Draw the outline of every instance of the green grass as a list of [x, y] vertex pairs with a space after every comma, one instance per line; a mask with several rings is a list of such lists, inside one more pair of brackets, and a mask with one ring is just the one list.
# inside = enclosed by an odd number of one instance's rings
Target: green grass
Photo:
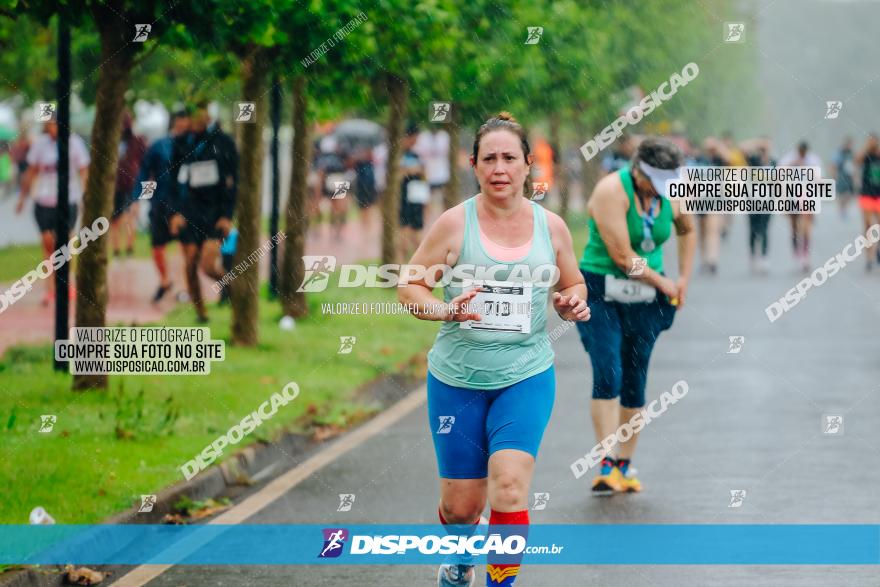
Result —
[[[310, 295], [311, 316], [298, 322], [294, 331], [281, 331], [277, 325], [280, 315], [278, 304], [261, 301], [260, 344], [257, 348], [236, 348], [228, 343], [230, 309], [211, 308], [211, 337], [226, 339], [226, 361], [213, 363], [209, 376], [113, 376], [108, 392], [70, 392], [70, 376], [52, 372], [50, 345], [11, 348], [0, 363], [0, 453], [4, 465], [0, 471], [0, 486], [4, 487], [0, 508], [0, 523], [26, 523], [31, 509], [41, 505], [60, 523], [93, 523], [140, 502], [140, 494], [151, 494], [183, 479], [178, 467], [290, 381], [297, 381], [302, 393], [238, 445], [275, 437], [284, 429], [306, 432], [316, 425], [343, 426], [377, 410], [379, 406], [362, 404], [352, 397], [356, 387], [387, 373], [424, 369], [411, 359], [428, 349], [440, 324], [419, 321], [407, 315], [385, 316], [323, 316], [320, 302], [395, 301], [396, 291], [382, 290], [329, 289], [323, 293]], [[164, 323], [174, 326], [194, 325], [194, 313], [188, 308], [175, 311]], [[57, 422], [51, 434], [37, 433], [41, 414], [57, 414]], [[353, 336], [358, 338], [352, 354], [338, 355], [339, 336]], [[135, 398], [142, 391], [145, 397], [139, 413]]]

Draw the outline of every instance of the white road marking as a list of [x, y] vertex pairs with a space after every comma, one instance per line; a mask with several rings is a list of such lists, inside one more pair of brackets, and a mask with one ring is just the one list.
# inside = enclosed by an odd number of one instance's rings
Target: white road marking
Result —
[[[242, 523], [282, 496], [314, 473], [395, 423], [426, 402], [427, 392], [426, 387], [422, 386], [367, 423], [271, 482], [257, 492], [208, 523], [229, 525]], [[117, 587], [141, 587], [175, 565], [167, 564], [145, 564], [137, 567], [112, 584]], [[183, 559], [192, 549], [182, 548], [180, 543], [175, 543], [167, 548], [161, 556], [167, 558], [173, 555]], [[203, 542], [194, 538], [188, 541], [197, 549]]]

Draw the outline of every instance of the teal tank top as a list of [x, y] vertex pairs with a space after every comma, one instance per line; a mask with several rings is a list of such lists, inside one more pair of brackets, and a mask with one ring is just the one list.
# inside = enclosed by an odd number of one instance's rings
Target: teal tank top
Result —
[[[494, 269], [494, 281], [521, 281], [525, 272], [532, 277], [531, 316], [530, 333], [485, 331], [461, 328], [460, 323], [444, 322], [428, 355], [428, 369], [440, 381], [452, 386], [481, 390], [499, 389], [513, 384], [544, 371], [553, 365], [554, 353], [546, 333], [547, 309], [550, 289], [548, 267], [552, 266], [555, 272], [556, 258], [550, 236], [545, 209], [534, 202], [528, 201], [532, 208], [534, 230], [530, 251], [523, 259], [510, 262], [499, 261], [489, 256], [480, 240], [475, 196], [464, 202], [465, 224], [462, 248], [456, 266], [469, 265]], [[444, 287], [444, 299], [447, 303], [471, 287], [463, 287], [461, 281], [453, 280]]]
[[[662, 245], [671, 235], [673, 216], [671, 204], [667, 198], [661, 196], [659, 213], [655, 219], [651, 233], [656, 246], [651, 252], [645, 252], [640, 248], [643, 237], [643, 221], [634, 202], [635, 195], [632, 178], [628, 167], [623, 167], [618, 172], [630, 204], [627, 214], [627, 226], [632, 248], [640, 256], [646, 258], [649, 267], [659, 273], [663, 273], [663, 260]], [[614, 263], [600, 234], [594, 218], [590, 217], [588, 224], [589, 235], [580, 264], [581, 270], [601, 274], [610, 274], [622, 278], [627, 278], [626, 274]]]

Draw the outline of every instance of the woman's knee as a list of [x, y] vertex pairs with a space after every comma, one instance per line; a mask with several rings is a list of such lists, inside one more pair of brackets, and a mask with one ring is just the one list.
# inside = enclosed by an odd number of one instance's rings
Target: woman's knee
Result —
[[497, 474], [491, 478], [490, 501], [493, 509], [504, 511], [511, 511], [516, 509], [520, 509], [526, 506], [528, 502], [527, 491], [528, 493], [528, 481], [524, 477], [513, 472], [504, 471]]
[[448, 492], [447, 494], [442, 496], [440, 505], [441, 513], [446, 522], [452, 524], [468, 524], [472, 523], [479, 518], [485, 506], [485, 494], [463, 493]]

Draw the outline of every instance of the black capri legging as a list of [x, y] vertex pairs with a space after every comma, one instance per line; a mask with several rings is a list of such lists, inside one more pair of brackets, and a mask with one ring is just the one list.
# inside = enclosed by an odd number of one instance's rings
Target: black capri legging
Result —
[[645, 406], [645, 389], [649, 362], [653, 347], [660, 333], [670, 327], [674, 319], [675, 309], [666, 296], [658, 291], [656, 301], [644, 303], [622, 303], [604, 300], [605, 275], [582, 271], [589, 294], [588, 303], [592, 315], [588, 322], [576, 322], [585, 349], [589, 355], [593, 371], [593, 399], [612, 399], [619, 396], [621, 405], [627, 408], [639, 408]]
[[768, 249], [768, 228], [771, 214], [749, 214], [749, 240], [750, 252], [753, 257], [756, 253], [756, 250], [760, 242], [761, 256], [766, 256]]

